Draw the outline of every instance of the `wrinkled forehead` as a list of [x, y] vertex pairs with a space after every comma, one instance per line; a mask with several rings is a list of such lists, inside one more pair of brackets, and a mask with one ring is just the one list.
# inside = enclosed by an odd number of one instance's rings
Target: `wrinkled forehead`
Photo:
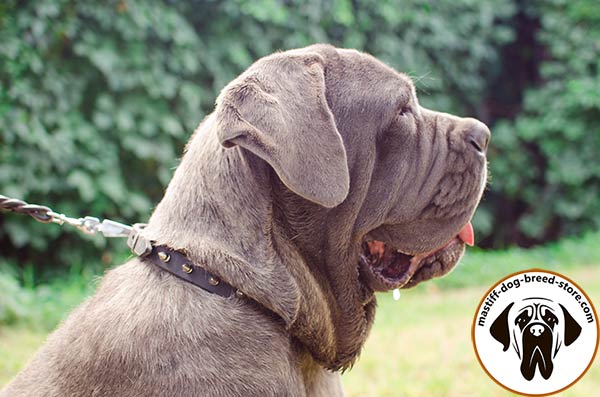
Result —
[[326, 83], [327, 98], [335, 115], [353, 116], [359, 116], [358, 123], [370, 121], [385, 124], [402, 107], [410, 103], [417, 103], [414, 84], [408, 76], [395, 70], [389, 66], [370, 55], [349, 49], [338, 49], [333, 53], [323, 54], [327, 62]]

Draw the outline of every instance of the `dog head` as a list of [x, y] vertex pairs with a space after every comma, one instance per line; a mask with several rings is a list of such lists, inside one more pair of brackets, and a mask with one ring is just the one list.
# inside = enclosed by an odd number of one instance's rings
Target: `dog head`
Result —
[[[372, 290], [385, 290], [416, 285], [420, 281], [446, 273], [456, 264], [464, 249], [464, 240], [472, 240], [470, 220], [483, 191], [486, 179], [485, 153], [489, 138], [489, 129], [477, 120], [432, 111], [420, 106], [412, 80], [367, 54], [320, 45], [271, 55], [260, 60], [222, 91], [217, 103], [217, 119], [220, 142], [227, 147], [239, 146], [253, 153], [270, 164], [285, 188], [304, 201], [280, 193], [278, 206], [291, 226], [296, 226], [295, 239], [307, 251], [314, 251], [316, 238], [330, 248], [343, 246], [345, 253], [335, 252], [336, 258], [349, 258], [351, 268], [360, 261], [362, 281]], [[339, 218], [345, 227], [336, 226], [329, 237], [314, 229], [304, 236], [307, 223], [313, 224]]]
[[573, 318], [564, 306], [545, 298], [528, 298], [518, 302], [509, 304], [491, 325], [490, 332], [493, 337], [503, 345], [503, 350], [507, 351], [511, 345], [521, 361], [520, 371], [523, 377], [528, 380], [533, 380], [537, 368], [544, 379], [549, 379], [554, 369], [553, 360], [563, 344], [568, 347], [579, 338], [582, 328]]

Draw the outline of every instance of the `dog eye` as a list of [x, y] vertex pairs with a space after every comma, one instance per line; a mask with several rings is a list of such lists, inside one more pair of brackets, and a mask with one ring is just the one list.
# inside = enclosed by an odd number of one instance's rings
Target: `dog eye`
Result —
[[410, 113], [410, 108], [407, 104], [400, 109], [399, 115], [402, 116], [404, 116]]

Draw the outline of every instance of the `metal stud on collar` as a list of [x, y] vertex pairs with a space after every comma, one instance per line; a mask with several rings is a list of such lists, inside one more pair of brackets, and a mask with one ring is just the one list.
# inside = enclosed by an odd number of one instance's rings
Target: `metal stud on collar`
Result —
[[210, 278], [209, 276], [208, 282], [210, 285], [215, 286], [219, 285], [220, 281], [218, 278], [211, 276]]
[[169, 262], [171, 258], [169, 254], [163, 251], [159, 251], [157, 255], [159, 259], [163, 262]]
[[193, 267], [188, 264], [184, 264], [181, 266], [183, 271], [188, 274], [189, 274], [193, 272]]

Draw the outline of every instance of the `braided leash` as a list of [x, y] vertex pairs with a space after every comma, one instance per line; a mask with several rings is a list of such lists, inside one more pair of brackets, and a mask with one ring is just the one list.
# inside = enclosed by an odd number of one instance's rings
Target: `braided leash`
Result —
[[86, 234], [93, 234], [100, 233], [107, 237], [122, 237], [129, 238], [131, 235], [138, 234], [144, 226], [143, 224], [137, 224], [133, 226], [127, 225], [107, 219], [101, 221], [97, 218], [88, 216], [83, 218], [72, 218], [54, 211], [48, 207], [34, 204], [30, 204], [22, 200], [7, 197], [0, 194], [0, 210], [9, 211], [30, 216], [42, 223], [55, 223], [60, 225], [67, 224], [75, 227], [82, 232]]
[[16, 213], [28, 215], [32, 217], [36, 220], [43, 223], [48, 223], [52, 222], [51, 209], [45, 206], [29, 204], [22, 200], [11, 198], [1, 195], [0, 196], [0, 210], [11, 211]]

